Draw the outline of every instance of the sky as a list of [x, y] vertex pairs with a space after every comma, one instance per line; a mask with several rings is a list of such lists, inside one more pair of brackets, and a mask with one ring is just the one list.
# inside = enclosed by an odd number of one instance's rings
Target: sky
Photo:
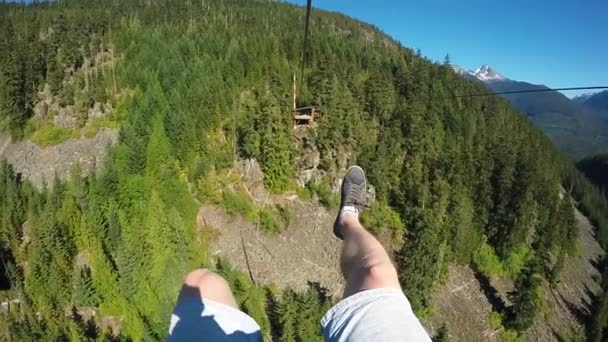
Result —
[[[489, 64], [506, 78], [554, 87], [608, 86], [608, 0], [420, 0], [416, 1], [402, 0], [312, 0], [313, 7], [342, 13], [376, 26], [408, 48], [420, 49], [423, 55], [433, 60], [443, 61], [445, 55], [450, 54], [452, 63], [468, 69], [476, 69], [483, 64]], [[564, 94], [570, 97], [590, 91], [569, 91]], [[307, 0], [288, 0], [293, 3], [305, 5]]]

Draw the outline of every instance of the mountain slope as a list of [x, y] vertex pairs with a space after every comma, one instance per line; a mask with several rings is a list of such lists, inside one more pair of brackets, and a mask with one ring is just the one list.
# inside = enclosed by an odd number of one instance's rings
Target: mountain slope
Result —
[[603, 154], [583, 159], [577, 163], [577, 168], [596, 185], [605, 192], [605, 195], [608, 196], [608, 175], [608, 154]]
[[[575, 160], [604, 151], [608, 150], [608, 124], [586, 109], [576, 101], [570, 99], [558, 92], [540, 92], [538, 93], [508, 94], [500, 95], [507, 99], [518, 109], [527, 115], [562, 151]], [[503, 92], [542, 89], [549, 89], [548, 87], [509, 79], [500, 74], [488, 65], [483, 65], [475, 71], [467, 71], [461, 68], [454, 70], [466, 78], [480, 81], [494, 92]]]
[[576, 101], [583, 107], [590, 111], [594, 113], [603, 120], [608, 121], [608, 89], [594, 94], [579, 97], [574, 99]]
[[[4, 37], [0, 58], [0, 78], [24, 87], [0, 88], [2, 97], [20, 105], [0, 113], [15, 134], [57, 126], [55, 119], [38, 118], [29, 111], [42, 100], [38, 96], [48, 83], [58, 112], [72, 111], [84, 120], [95, 103], [111, 103], [120, 126], [119, 140], [101, 171], [84, 178], [77, 174], [40, 192], [16, 176], [11, 165], [0, 164], [0, 239], [2, 296], [23, 303], [0, 315], [0, 336], [6, 340], [163, 340], [184, 273], [201, 266], [215, 269], [230, 281], [239, 305], [259, 322], [267, 340], [320, 340], [319, 319], [334, 299], [314, 284], [298, 291], [255, 282], [246, 270], [229, 265], [237, 237], [241, 247], [267, 253], [262, 244], [288, 237], [291, 219], [317, 222], [299, 206], [314, 208], [321, 204], [335, 214], [336, 190], [346, 166], [356, 163], [364, 167], [377, 196], [364, 217], [369, 230], [390, 237], [400, 280], [413, 308], [422, 315], [432, 307], [434, 288], [444, 280], [451, 264], [471, 265], [484, 277], [515, 281], [513, 305], [500, 309], [510, 336], [523, 334], [537, 321], [544, 322], [540, 302], [533, 300], [543, 284], [558, 281], [563, 263], [575, 253], [573, 203], [590, 203], [560, 192], [560, 183], [575, 196], [591, 196], [583, 181], [546, 137], [505, 100], [497, 97], [461, 98], [452, 95], [486, 92], [482, 85], [460, 78], [446, 65], [434, 65], [372, 27], [339, 14], [314, 10], [311, 20], [310, 50], [299, 97], [300, 102], [319, 106], [321, 115], [315, 125], [293, 129], [291, 79], [300, 66], [304, 9], [283, 2], [220, 0], [189, 2], [174, 0], [144, 1], [78, 0], [38, 4], [0, 4], [0, 29], [21, 33]], [[260, 163], [259, 185], [294, 205], [268, 197], [260, 200], [236, 165]], [[330, 226], [299, 231], [316, 239], [333, 239]], [[95, 60], [97, 71], [88, 70], [94, 50], [118, 57]], [[224, 219], [204, 221], [208, 207], [219, 208]], [[227, 223], [231, 219], [250, 223], [242, 235]], [[232, 229], [218, 242], [230, 250], [209, 250], [223, 229]], [[306, 279], [315, 284], [324, 276], [311, 272]], [[271, 264], [273, 260], [265, 255], [251, 259]], [[299, 250], [294, 265], [307, 263]], [[248, 243], [259, 234], [278, 235]], [[608, 229], [598, 224], [598, 236]], [[126, 94], [113, 104], [115, 94]], [[338, 242], [320, 244], [329, 249]], [[336, 259], [335, 249], [326, 254]]]
[[[576, 160], [588, 155], [592, 155], [608, 148], [608, 126], [559, 92], [541, 92], [543, 93], [513, 94], [501, 95], [506, 98], [517, 108], [526, 114], [536, 124], [567, 154], [572, 158]], [[487, 86], [495, 92], [502, 92], [535, 89], [549, 89], [546, 86], [508, 80], [486, 82]]]

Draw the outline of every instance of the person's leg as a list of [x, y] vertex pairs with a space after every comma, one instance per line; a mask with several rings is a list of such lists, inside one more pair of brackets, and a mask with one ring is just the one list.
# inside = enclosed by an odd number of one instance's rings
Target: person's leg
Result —
[[341, 261], [341, 266], [346, 282], [344, 298], [363, 290], [383, 288], [393, 288], [400, 289], [397, 273], [388, 255], [383, 247], [374, 236], [369, 233], [359, 222], [359, 213], [363, 208], [365, 202], [366, 186], [365, 174], [359, 166], [352, 166], [347, 172], [342, 183], [342, 192], [340, 210], [334, 226], [334, 232], [336, 236], [344, 240]]
[[358, 214], [346, 212], [342, 214], [339, 220], [340, 230], [344, 238], [341, 261], [341, 266], [346, 282], [344, 297], [347, 297], [358, 292], [365, 290], [381, 288], [400, 288], [397, 272], [384, 248], [373, 235], [368, 232], [360, 223], [358, 218]]
[[191, 299], [206, 299], [221, 303], [232, 307], [238, 310], [238, 306], [229, 285], [222, 277], [206, 269], [197, 269], [186, 276], [178, 298], [178, 303]]
[[353, 166], [347, 172], [342, 183], [342, 198], [339, 212], [334, 225], [334, 234], [343, 241], [341, 265], [346, 281], [344, 298], [330, 309], [323, 317], [321, 321], [323, 335], [326, 341], [432, 341], [412, 311], [410, 304], [400, 287], [396, 270], [382, 245], [360, 224], [358, 215], [364, 207], [366, 190], [366, 182], [364, 172], [359, 166]]

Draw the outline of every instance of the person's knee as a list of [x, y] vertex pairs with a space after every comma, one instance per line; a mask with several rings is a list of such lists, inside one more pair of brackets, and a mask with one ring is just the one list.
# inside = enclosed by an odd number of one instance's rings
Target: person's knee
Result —
[[220, 287], [229, 287], [228, 283], [222, 277], [211, 271], [207, 269], [196, 269], [188, 274], [184, 279], [184, 284], [187, 286], [202, 288], [206, 288], [211, 287], [215, 288]]
[[389, 261], [382, 261], [384, 262], [375, 263], [363, 268], [364, 278], [365, 278], [364, 283], [366, 283], [367, 287], [376, 288], [395, 287], [399, 287], [399, 283], [397, 273], [395, 268], [393, 264]]
[[201, 298], [213, 300], [230, 306], [237, 307], [236, 301], [233, 296], [228, 282], [221, 276], [207, 269], [198, 269], [189, 273], [184, 279], [184, 284], [182, 290], [182, 295], [191, 297], [194, 296]]

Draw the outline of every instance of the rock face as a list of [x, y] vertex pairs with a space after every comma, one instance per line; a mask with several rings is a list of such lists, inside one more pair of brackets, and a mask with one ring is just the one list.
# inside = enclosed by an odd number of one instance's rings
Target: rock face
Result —
[[65, 128], [76, 128], [78, 124], [78, 119], [74, 113], [73, 106], [67, 106], [59, 109], [58, 114], [53, 117], [53, 123], [57, 126]]
[[16, 173], [20, 174], [38, 188], [42, 188], [44, 184], [51, 185], [56, 175], [62, 178], [67, 177], [74, 166], [78, 165], [84, 173], [89, 173], [97, 166], [102, 165], [107, 155], [107, 147], [118, 142], [118, 130], [106, 128], [99, 131], [95, 137], [91, 138], [70, 139], [60, 144], [46, 148], [42, 148], [28, 141], [21, 141], [9, 144], [6, 136], [0, 136], [0, 159], [6, 159], [13, 167]]
[[98, 102], [95, 102], [93, 107], [88, 109], [88, 118], [92, 119], [96, 118], [100, 118], [107, 117], [113, 110], [112, 106], [110, 103], [102, 104]]
[[[342, 178], [347, 169], [353, 164], [353, 160], [352, 153], [345, 151], [339, 152], [335, 149], [331, 149], [325, 158], [333, 161], [333, 167], [329, 171], [324, 169], [321, 165], [322, 155], [315, 143], [314, 138], [315, 131], [313, 127], [309, 126], [298, 126], [294, 131], [296, 156], [295, 160], [296, 164], [296, 175], [295, 179], [298, 186], [304, 187], [309, 183], [319, 183], [325, 176], [329, 181], [330, 190], [334, 193], [339, 193], [341, 186]], [[366, 199], [370, 206], [375, 200], [375, 188], [370, 184], [368, 184]]]
[[237, 171], [252, 182], [258, 183], [263, 181], [264, 176], [260, 166], [258, 162], [254, 159], [240, 159], [235, 162], [235, 170]]
[[316, 183], [320, 181], [325, 174], [325, 171], [319, 168], [321, 160], [321, 156], [320, 152], [314, 143], [314, 139], [311, 135], [312, 131], [308, 126], [300, 126], [293, 132], [296, 139], [296, 149], [297, 153], [296, 158], [296, 182], [299, 186], [304, 187], [310, 182]]

